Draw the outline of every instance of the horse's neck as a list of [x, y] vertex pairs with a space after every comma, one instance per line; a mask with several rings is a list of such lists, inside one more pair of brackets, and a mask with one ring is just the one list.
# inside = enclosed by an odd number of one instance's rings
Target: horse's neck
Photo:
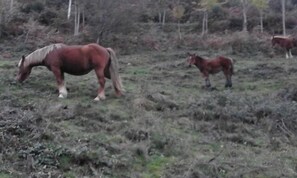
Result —
[[195, 64], [197, 67], [198, 68], [201, 70], [202, 70], [205, 62], [206, 62], [205, 59], [201, 58], [197, 59], [196, 60]]
[[40, 66], [44, 65], [43, 61], [45, 60], [43, 59], [39, 59], [37, 60], [33, 58], [30, 58], [25, 60], [25, 64], [24, 65], [28, 67], [32, 67], [31, 68], [36, 66]]
[[46, 46], [42, 48], [36, 50], [26, 57], [25, 64], [27, 66], [37, 66], [44, 65], [44, 60], [46, 60], [48, 54], [52, 52], [53, 50], [64, 47], [66, 45], [62, 44], [51, 44], [53, 45]]

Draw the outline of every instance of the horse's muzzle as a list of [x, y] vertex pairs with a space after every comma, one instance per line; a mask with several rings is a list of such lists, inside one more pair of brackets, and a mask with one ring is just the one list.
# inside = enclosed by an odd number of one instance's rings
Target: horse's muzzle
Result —
[[24, 82], [23, 81], [20, 76], [16, 76], [15, 80], [20, 83]]

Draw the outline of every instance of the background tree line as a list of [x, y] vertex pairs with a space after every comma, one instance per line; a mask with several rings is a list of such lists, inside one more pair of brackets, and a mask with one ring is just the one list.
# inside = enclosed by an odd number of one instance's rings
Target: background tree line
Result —
[[[154, 41], [163, 40], [165, 36], [171, 33], [174, 38], [182, 39], [184, 34], [195, 34], [204, 36], [210, 34], [220, 34], [236, 32], [238, 31], [267, 33], [271, 35], [276, 34], [294, 34], [296, 29], [297, 0], [184, 0], [70, 0], [66, 1], [56, 0], [0, 0], [0, 40], [16, 40], [30, 46], [43, 45], [44, 43], [55, 42], [81, 43], [94, 42], [110, 44], [117, 43], [128, 43], [135, 46], [139, 45], [139, 40], [147, 41], [146, 43], [154, 48], [159, 48], [154, 43]], [[151, 42], [151, 38], [146, 36], [149, 34], [157, 39]]]

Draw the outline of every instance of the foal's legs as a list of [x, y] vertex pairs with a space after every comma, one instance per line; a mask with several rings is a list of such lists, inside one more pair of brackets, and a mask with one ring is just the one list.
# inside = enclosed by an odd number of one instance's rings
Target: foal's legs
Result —
[[203, 76], [205, 79], [205, 85], [208, 89], [209, 87], [210, 89], [211, 85], [209, 78], [209, 74], [207, 72], [203, 72]]
[[231, 88], [232, 86], [232, 82], [231, 75], [230, 73], [227, 77], [226, 75], [226, 82], [225, 86], [226, 88], [229, 87]]
[[207, 88], [210, 88], [211, 86], [211, 84], [208, 76], [207, 78], [206, 76], [205, 80], [205, 84]]
[[62, 72], [61, 71], [59, 68], [53, 68], [51, 69], [54, 74], [56, 78], [57, 83], [59, 92], [59, 98], [66, 98], [67, 96], [67, 91], [64, 81], [64, 73]]
[[223, 71], [226, 79], [225, 88], [231, 87], [230, 88], [232, 87], [232, 83], [231, 76], [232, 76], [231, 71], [225, 70]]
[[105, 95], [104, 89], [105, 85], [104, 69], [104, 68], [101, 69], [100, 67], [99, 69], [95, 69], [96, 74], [98, 79], [99, 85], [100, 85], [98, 90], [98, 94], [96, 98], [94, 100], [98, 101], [100, 100], [104, 100], [106, 98]]

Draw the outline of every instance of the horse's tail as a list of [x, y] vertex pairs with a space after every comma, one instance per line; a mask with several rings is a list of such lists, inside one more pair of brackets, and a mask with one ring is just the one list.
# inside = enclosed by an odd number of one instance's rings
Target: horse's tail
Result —
[[234, 63], [237, 62], [233, 59], [229, 57], [228, 59], [229, 59], [231, 63], [230, 69], [232, 76], [234, 73]]
[[120, 92], [121, 92], [121, 94], [125, 91], [122, 84], [121, 78], [119, 74], [119, 69], [118, 60], [115, 53], [113, 49], [109, 48], [106, 48], [110, 55], [110, 60], [111, 60], [109, 68], [109, 70], [111, 78], [114, 88]]

